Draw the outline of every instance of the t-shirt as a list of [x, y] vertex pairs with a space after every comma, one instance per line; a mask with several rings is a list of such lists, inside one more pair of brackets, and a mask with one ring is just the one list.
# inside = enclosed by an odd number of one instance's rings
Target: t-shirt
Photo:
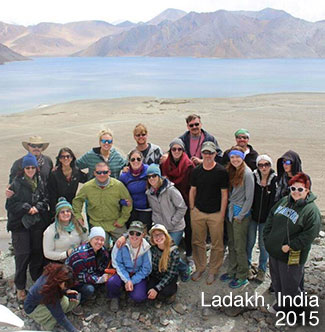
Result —
[[194, 136], [190, 135], [190, 151], [191, 157], [195, 156], [196, 157], [201, 158], [201, 149], [204, 139], [204, 135], [202, 132], [200, 136]]
[[202, 212], [209, 213], [214, 213], [220, 211], [221, 205], [221, 189], [228, 189], [229, 183], [229, 179], [228, 174], [225, 168], [216, 162], [216, 166], [210, 170], [205, 170], [202, 164], [198, 166], [193, 170], [191, 178], [191, 186], [196, 187], [195, 207]]

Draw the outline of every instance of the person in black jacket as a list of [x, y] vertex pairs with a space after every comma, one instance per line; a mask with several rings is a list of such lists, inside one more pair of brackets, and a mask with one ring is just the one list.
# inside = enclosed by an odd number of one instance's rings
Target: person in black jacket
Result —
[[25, 285], [26, 287], [26, 276], [27, 268], [29, 267], [30, 274], [33, 281], [36, 281], [42, 272], [44, 258], [43, 256], [42, 239], [44, 230], [48, 227], [47, 217], [48, 209], [48, 201], [44, 183], [39, 173], [37, 160], [35, 156], [30, 153], [23, 158], [22, 163], [23, 171], [17, 175], [10, 187], [15, 194], [6, 200], [6, 208], [8, 212], [8, 217], [7, 230], [12, 232], [12, 241], [15, 253], [15, 263], [16, 267], [14, 280], [17, 290], [17, 294], [18, 300], [23, 301], [26, 296]]
[[265, 248], [262, 235], [265, 223], [269, 212], [274, 204], [274, 200], [276, 189], [276, 182], [277, 176], [272, 167], [273, 165], [272, 160], [268, 155], [264, 154], [265, 155], [259, 155], [256, 160], [257, 169], [253, 172], [255, 181], [254, 198], [252, 209], [252, 218], [248, 227], [247, 248], [247, 256], [249, 265], [251, 268], [252, 262], [252, 253], [256, 240], [256, 234], [258, 229], [258, 242], [260, 251], [257, 275], [255, 275], [256, 269], [250, 268], [248, 278], [251, 279], [255, 278], [256, 281], [263, 282], [265, 278], [266, 267], [267, 267], [268, 254]]
[[56, 158], [56, 169], [51, 172], [49, 177], [48, 184], [48, 190], [50, 202], [50, 208], [51, 218], [54, 218], [55, 214], [55, 209], [57, 201], [61, 197], [65, 197], [67, 201], [71, 204], [73, 199], [77, 192], [79, 183], [85, 183], [87, 180], [87, 174], [84, 173], [75, 166], [76, 157], [70, 148], [65, 147], [60, 149], [58, 154]]

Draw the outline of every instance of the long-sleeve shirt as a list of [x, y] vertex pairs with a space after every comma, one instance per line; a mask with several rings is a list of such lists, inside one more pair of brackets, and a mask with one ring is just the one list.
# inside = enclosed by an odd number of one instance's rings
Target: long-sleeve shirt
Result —
[[[35, 308], [42, 303], [44, 297], [40, 292], [47, 280], [47, 277], [42, 275], [35, 283], [30, 289], [27, 295], [27, 297], [24, 303], [24, 309], [27, 314], [31, 314], [35, 309]], [[49, 310], [52, 315], [60, 325], [64, 327], [68, 332], [79, 332], [72, 324], [68, 319], [63, 310], [60, 303], [61, 299], [60, 298], [53, 304], [46, 304], [47, 309]]]

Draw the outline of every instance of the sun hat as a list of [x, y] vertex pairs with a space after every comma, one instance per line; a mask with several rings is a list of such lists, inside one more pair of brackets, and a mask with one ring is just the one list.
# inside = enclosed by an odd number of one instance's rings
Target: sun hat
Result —
[[29, 136], [29, 141], [23, 141], [22, 144], [24, 148], [28, 151], [29, 151], [28, 145], [31, 144], [41, 144], [43, 145], [41, 149], [42, 151], [46, 150], [46, 149], [49, 145], [49, 143], [48, 142], [44, 142], [41, 136], [31, 136], [30, 138]]

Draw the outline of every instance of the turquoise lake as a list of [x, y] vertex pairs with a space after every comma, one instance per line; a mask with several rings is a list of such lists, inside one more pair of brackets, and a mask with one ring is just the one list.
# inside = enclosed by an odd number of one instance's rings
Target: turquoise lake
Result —
[[0, 66], [0, 114], [5, 114], [23, 111], [35, 107], [82, 99], [99, 99], [138, 96], [149, 96], [161, 98], [204, 97], [234, 97], [268, 93], [287, 92], [325, 92], [325, 59], [244, 59], [178, 58], [135, 57], [82, 58], [69, 57], [65, 58], [34, 58], [30, 61], [12, 62]]

